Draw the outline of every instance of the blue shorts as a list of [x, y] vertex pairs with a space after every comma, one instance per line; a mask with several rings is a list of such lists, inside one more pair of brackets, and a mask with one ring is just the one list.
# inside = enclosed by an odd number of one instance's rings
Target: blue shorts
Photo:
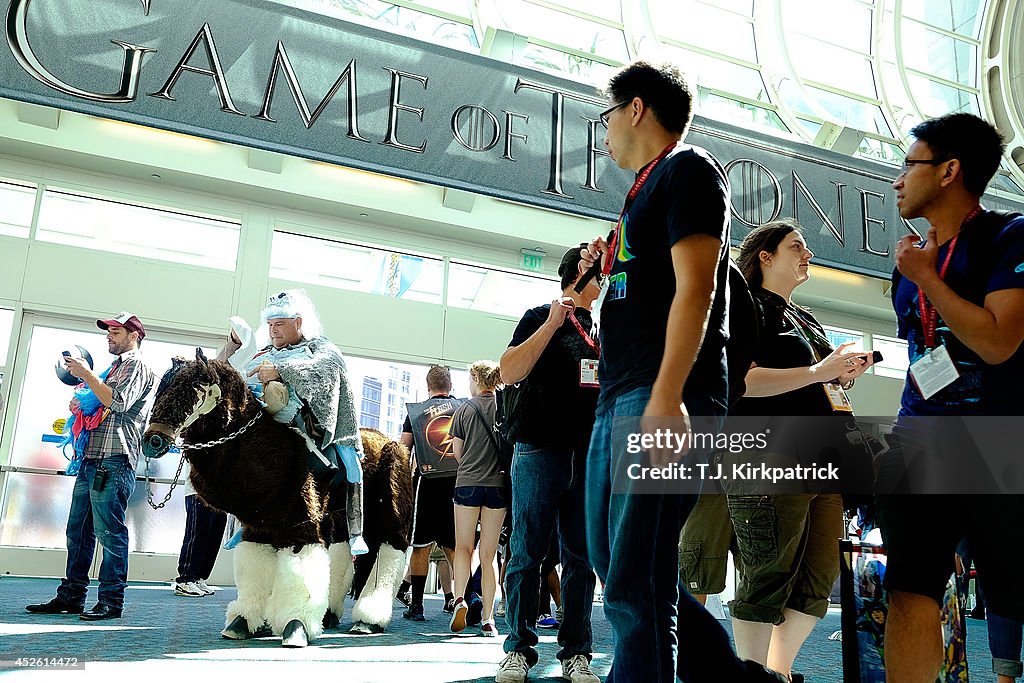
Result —
[[480, 486], [459, 486], [454, 489], [453, 503], [465, 507], [485, 507], [491, 509], [504, 509], [509, 507], [504, 487]]

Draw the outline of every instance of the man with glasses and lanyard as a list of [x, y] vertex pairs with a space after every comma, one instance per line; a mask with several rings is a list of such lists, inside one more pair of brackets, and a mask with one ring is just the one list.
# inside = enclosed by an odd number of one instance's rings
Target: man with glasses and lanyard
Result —
[[[954, 551], [965, 537], [973, 550], [990, 615], [1016, 622], [1015, 644], [1004, 653], [991, 637], [996, 674], [1019, 677], [1024, 594], [1020, 586], [1020, 568], [1024, 561], [1024, 497], [1011, 494], [995, 495], [994, 486], [980, 491], [976, 482], [989, 473], [961, 418], [1024, 415], [1021, 389], [1024, 379], [1024, 217], [985, 210], [979, 200], [998, 169], [1005, 146], [996, 128], [971, 114], [952, 114], [918, 124], [899, 176], [892, 182], [900, 214], [904, 219], [925, 218], [930, 225], [925, 239], [908, 234], [896, 244], [892, 296], [900, 337], [907, 341], [910, 365], [899, 412], [880, 475], [879, 521], [888, 556], [885, 580], [890, 602], [885, 635], [885, 664], [888, 683], [934, 682], [943, 658], [939, 606], [954, 565]], [[944, 490], [922, 489], [918, 471], [903, 467], [916, 461], [927, 474], [927, 483], [937, 482]], [[913, 495], [909, 493], [942, 493], [948, 495]], [[990, 638], [996, 631], [989, 620]]]
[[639, 492], [624, 474], [632, 463], [660, 467], [679, 461], [686, 453], [654, 449], [631, 455], [620, 444], [627, 429], [649, 434], [666, 429], [677, 435], [690, 431], [690, 418], [719, 429], [728, 404], [727, 327], [730, 192], [725, 170], [706, 150], [682, 143], [692, 117], [692, 92], [677, 68], [636, 62], [616, 74], [609, 83], [610, 107], [600, 115], [608, 130], [605, 142], [615, 163], [638, 174], [611, 240], [596, 239], [582, 252], [588, 274], [599, 268], [610, 277], [599, 308], [601, 345], [600, 396], [588, 459], [586, 507], [589, 555], [605, 585], [604, 605], [615, 636], [615, 653], [609, 682], [675, 683], [677, 640], [679, 644], [678, 675], [686, 683], [784, 680], [760, 666], [737, 659], [726, 633], [711, 615], [678, 585], [677, 545], [680, 529], [696, 502], [696, 491], [671, 490], [671, 484]]

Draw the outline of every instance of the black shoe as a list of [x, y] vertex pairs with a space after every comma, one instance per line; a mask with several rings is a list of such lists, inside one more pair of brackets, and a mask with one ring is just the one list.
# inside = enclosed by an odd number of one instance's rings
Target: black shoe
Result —
[[56, 597], [45, 603], [28, 605], [24, 608], [30, 613], [45, 614], [82, 614], [85, 605], [77, 605], [64, 601], [61, 597]]
[[340, 621], [337, 615], [332, 610], [327, 610], [322, 621], [322, 625], [324, 629], [337, 629], [340, 625]]
[[412, 598], [411, 589], [404, 590], [400, 590], [396, 595], [396, 600], [408, 608], [412, 605]]
[[122, 609], [113, 607], [104, 603], [98, 603], [87, 611], [81, 613], [78, 617], [82, 620], [91, 621], [121, 618], [122, 614]]
[[968, 613], [968, 616], [973, 619], [981, 620], [985, 620], [985, 611], [984, 607], [976, 607]]
[[472, 599], [469, 604], [466, 622], [468, 626], [473, 626], [478, 625], [482, 622], [483, 603], [482, 599], [475, 594], [472, 594]]
[[413, 621], [423, 622], [426, 621], [424, 614], [422, 605], [412, 605], [403, 612], [403, 618]]
[[443, 612], [449, 614], [453, 614], [454, 610], [455, 600], [454, 595], [450, 595], [452, 596], [446, 598], [445, 604], [443, 608]]

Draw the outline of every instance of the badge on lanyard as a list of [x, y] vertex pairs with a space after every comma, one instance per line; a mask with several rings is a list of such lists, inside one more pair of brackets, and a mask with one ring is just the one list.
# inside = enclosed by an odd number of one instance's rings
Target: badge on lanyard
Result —
[[[922, 397], [926, 400], [954, 382], [959, 378], [959, 374], [945, 346], [937, 343], [936, 336], [938, 313], [928, 300], [922, 289], [918, 286], [918, 302], [924, 340], [925, 351], [923, 356], [910, 366], [910, 375]], [[950, 242], [945, 259], [938, 273], [940, 279], [944, 280], [947, 271], [959, 237], [959, 232]], [[969, 213], [960, 229], [981, 212], [983, 208], [979, 205]]]
[[957, 380], [960, 375], [953, 363], [945, 346], [940, 345], [935, 348], [928, 349], [923, 356], [910, 367], [910, 374], [922, 397], [926, 400]]
[[839, 383], [831, 382], [822, 384], [824, 390], [833, 410], [835, 411], [853, 413], [853, 406], [846, 392]]
[[580, 359], [580, 386], [586, 388], [599, 388], [598, 375], [598, 360], [592, 359]]

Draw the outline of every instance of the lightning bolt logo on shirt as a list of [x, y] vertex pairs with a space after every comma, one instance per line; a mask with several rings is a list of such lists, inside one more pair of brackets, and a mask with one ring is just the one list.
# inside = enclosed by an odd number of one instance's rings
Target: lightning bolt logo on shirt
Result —
[[452, 438], [449, 432], [451, 425], [451, 415], [442, 415], [434, 418], [428, 423], [425, 430], [428, 443], [441, 458], [455, 457], [453, 451]]
[[635, 258], [630, 251], [630, 246], [628, 242], [628, 214], [623, 214], [618, 226], [618, 243], [616, 256], [616, 260], [620, 263], [625, 263]]

